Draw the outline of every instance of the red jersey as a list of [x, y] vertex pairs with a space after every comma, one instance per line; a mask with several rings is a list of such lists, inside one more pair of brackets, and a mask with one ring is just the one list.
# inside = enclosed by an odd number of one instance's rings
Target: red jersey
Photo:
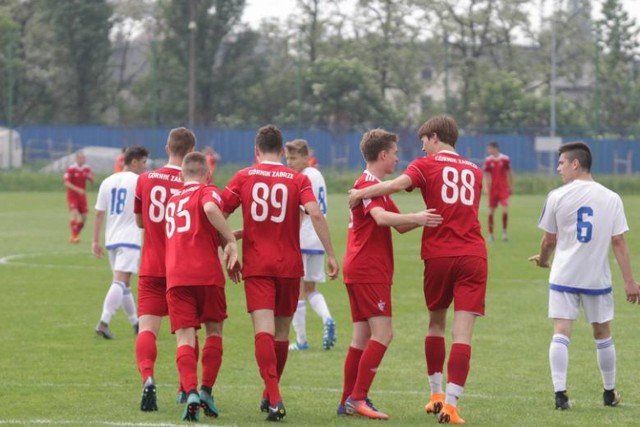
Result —
[[[344, 261], [343, 274], [345, 284], [386, 284], [391, 285], [393, 277], [394, 263], [391, 231], [390, 227], [377, 225], [370, 213], [373, 208], [380, 207], [390, 212], [399, 213], [398, 208], [389, 196], [363, 199], [361, 203], [350, 211], [346, 250]], [[362, 189], [378, 183], [381, 181], [366, 170], [363, 174], [354, 184], [354, 189]]]
[[304, 273], [302, 261], [299, 236], [300, 232], [300, 206], [316, 200], [308, 177], [279, 163], [263, 162], [257, 165], [238, 171], [226, 187], [222, 195], [225, 212], [232, 213], [241, 205], [243, 214], [243, 233], [242, 242], [243, 264], [243, 278], [258, 276], [289, 278], [302, 277]]
[[414, 160], [403, 173], [411, 177], [412, 185], [406, 191], [411, 191], [416, 187], [420, 189], [427, 208], [434, 208], [443, 218], [442, 224], [434, 228], [424, 227], [422, 237], [421, 259], [456, 256], [472, 256], [487, 257], [486, 245], [482, 234], [478, 216], [483, 174], [477, 165], [463, 158], [453, 151], [441, 151], [441, 152]]
[[[82, 189], [86, 189], [86, 180], [93, 180], [93, 174], [91, 169], [86, 163], [81, 166], [76, 163], [69, 165], [65, 171], [63, 180], [72, 184]], [[67, 193], [77, 194], [76, 192], [69, 189], [67, 189]]]
[[217, 231], [210, 222], [204, 210], [204, 205], [210, 202], [215, 203], [222, 211], [222, 200], [217, 187], [193, 182], [186, 183], [181, 191], [170, 198], [166, 208], [166, 267], [167, 289], [178, 286], [205, 286], [209, 285], [224, 286], [225, 279], [218, 253], [219, 240]]
[[509, 191], [508, 174], [510, 170], [510, 158], [506, 155], [501, 153], [497, 156], [490, 155], [485, 158], [483, 170], [491, 176], [490, 189], [491, 193], [501, 194]]
[[144, 237], [142, 249], [140, 270], [139, 275], [143, 276], [166, 277], [165, 264], [165, 228], [164, 221], [166, 204], [171, 196], [179, 192], [183, 185], [180, 174], [182, 168], [171, 165], [166, 165], [158, 169], [141, 174], [137, 182], [134, 208], [134, 212], [142, 214], [144, 231]]

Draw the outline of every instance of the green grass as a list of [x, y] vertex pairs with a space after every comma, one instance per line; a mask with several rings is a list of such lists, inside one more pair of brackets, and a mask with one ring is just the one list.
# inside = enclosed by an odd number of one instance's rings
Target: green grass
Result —
[[[175, 342], [165, 323], [159, 338], [156, 376], [159, 386], [159, 412], [142, 414], [138, 409], [141, 386], [134, 355], [134, 337], [124, 315], [118, 311], [111, 326], [118, 339], [109, 342], [95, 336], [93, 329], [100, 316], [103, 298], [111, 280], [107, 259], [95, 260], [90, 254], [91, 219], [83, 232], [81, 245], [68, 245], [68, 218], [63, 192], [34, 192], [30, 193], [0, 193], [0, 259], [17, 256], [0, 265], [0, 425], [95, 425], [124, 426], [179, 425], [182, 408], [174, 403], [177, 380], [174, 358]], [[478, 321], [473, 343], [472, 368], [459, 408], [469, 426], [576, 426], [635, 425], [640, 415], [640, 391], [635, 362], [640, 349], [637, 333], [638, 308], [625, 303], [619, 273], [614, 263], [616, 318], [613, 328], [618, 355], [618, 388], [623, 394], [623, 404], [617, 408], [603, 408], [601, 400], [601, 383], [596, 363], [594, 342], [583, 317], [576, 323], [570, 350], [569, 392], [575, 406], [571, 411], [555, 412], [547, 356], [552, 324], [547, 318], [547, 270], [538, 269], [526, 261], [528, 256], [537, 253], [541, 232], [535, 227], [544, 196], [517, 196], [512, 199], [509, 243], [495, 242], [489, 245], [489, 281], [486, 316]], [[396, 268], [393, 296], [395, 336], [369, 394], [391, 418], [386, 425], [401, 426], [436, 425], [436, 420], [422, 411], [428, 395], [423, 348], [426, 318], [422, 293], [422, 266], [419, 256], [419, 232], [394, 236]], [[281, 389], [289, 412], [286, 424], [312, 426], [341, 425], [370, 426], [371, 420], [339, 419], [334, 415], [342, 384], [342, 367], [350, 336], [350, 317], [347, 296], [341, 281], [321, 285], [337, 323], [338, 343], [332, 351], [321, 350], [321, 322], [308, 309], [308, 329], [312, 350], [290, 354]], [[229, 318], [225, 325], [224, 362], [214, 391], [221, 416], [217, 421], [203, 420], [203, 424], [247, 426], [264, 426], [263, 415], [257, 411], [262, 387], [253, 355], [253, 338], [241, 286], [227, 284]], [[334, 195], [330, 201], [330, 224], [337, 253], [344, 254], [347, 221], [346, 196]], [[628, 239], [635, 265], [640, 255], [639, 220], [640, 196], [626, 196], [625, 205], [631, 230]], [[394, 197], [404, 211], [421, 209], [419, 194], [404, 194]], [[238, 226], [238, 213], [231, 220]], [[484, 225], [486, 212], [480, 213]]]

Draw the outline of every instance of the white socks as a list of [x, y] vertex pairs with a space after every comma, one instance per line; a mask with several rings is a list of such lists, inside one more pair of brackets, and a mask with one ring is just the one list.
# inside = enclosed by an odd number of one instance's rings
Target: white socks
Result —
[[309, 294], [307, 298], [311, 306], [316, 313], [321, 317], [323, 324], [328, 320], [332, 318], [324, 296], [318, 291], [315, 291]]
[[430, 389], [431, 393], [441, 393], [443, 392], [442, 387], [442, 380], [443, 376], [442, 372], [438, 372], [428, 376], [429, 383], [430, 385]]
[[138, 319], [136, 305], [130, 288], [126, 288], [123, 294], [122, 305], [124, 311], [128, 317], [130, 324], [134, 325], [138, 323]]
[[103, 305], [103, 312], [101, 318], [102, 322], [108, 325], [116, 311], [122, 302], [126, 286], [123, 282], [117, 281], [113, 281], [110, 288], [105, 297]]
[[614, 343], [612, 337], [600, 340], [596, 340], [596, 352], [598, 364], [600, 369], [604, 388], [606, 390], [611, 390], [615, 388], [616, 376], [616, 353]]
[[554, 334], [549, 349], [549, 361], [551, 370], [552, 380], [555, 392], [566, 390], [568, 363], [568, 347], [570, 342], [569, 338], [561, 334]]
[[297, 343], [300, 344], [307, 342], [306, 323], [306, 305], [304, 300], [301, 298], [298, 302], [297, 309], [293, 316], [292, 323], [296, 336]]
[[463, 393], [464, 387], [458, 385], [453, 383], [447, 383], [446, 388], [445, 403], [453, 406], [457, 406], [457, 402], [460, 397]]

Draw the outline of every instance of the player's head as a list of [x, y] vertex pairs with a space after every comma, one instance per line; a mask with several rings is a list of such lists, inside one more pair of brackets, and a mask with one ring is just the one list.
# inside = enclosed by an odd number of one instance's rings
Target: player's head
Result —
[[76, 157], [76, 163], [80, 166], [82, 166], [86, 161], [86, 157], [83, 151], [77, 151], [76, 154], [75, 159]]
[[270, 124], [258, 129], [255, 139], [255, 146], [258, 153], [255, 154], [274, 154], [281, 156], [283, 152], [283, 139], [281, 131], [274, 125]]
[[184, 182], [193, 181], [204, 183], [208, 181], [209, 170], [205, 154], [198, 152], [190, 152], [184, 158], [182, 164], [182, 171], [181, 171]]
[[418, 132], [418, 138], [423, 142], [423, 150], [428, 154], [438, 151], [437, 145], [440, 143], [449, 145], [455, 148], [459, 134], [457, 125], [455, 121], [452, 117], [445, 115], [439, 115], [441, 116], [436, 116], [423, 123]]
[[497, 142], [496, 141], [492, 141], [488, 143], [487, 147], [487, 151], [489, 155], [495, 155], [499, 154], [499, 146]]
[[565, 182], [570, 182], [577, 178], [581, 174], [586, 173], [590, 173], [592, 162], [592, 156], [588, 145], [581, 141], [577, 141], [561, 145], [559, 149], [559, 160], [557, 170]]
[[166, 148], [168, 155], [182, 158], [194, 150], [196, 143], [196, 137], [192, 131], [183, 127], [171, 129], [168, 138]]
[[398, 160], [398, 151], [397, 144], [399, 140], [398, 135], [387, 131], [383, 129], [374, 129], [364, 133], [360, 145], [361, 152], [368, 166], [380, 162], [384, 169], [385, 174], [392, 173]]
[[146, 163], [149, 155], [148, 150], [143, 146], [131, 146], [126, 149], [124, 153], [124, 164], [128, 171], [135, 172], [133, 173], [139, 174], [145, 171], [146, 167]]
[[299, 172], [309, 166], [309, 158], [310, 150], [307, 141], [303, 139], [296, 139], [285, 144], [287, 166]]

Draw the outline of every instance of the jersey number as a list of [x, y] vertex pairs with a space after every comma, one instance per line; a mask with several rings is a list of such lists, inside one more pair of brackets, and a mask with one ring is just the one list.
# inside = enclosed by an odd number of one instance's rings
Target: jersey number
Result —
[[285, 219], [288, 194], [288, 188], [283, 184], [277, 183], [271, 189], [267, 184], [258, 182], [254, 185], [252, 189], [251, 218], [257, 222], [264, 222], [268, 218], [273, 222], [278, 223], [282, 223]]
[[[171, 238], [175, 232], [181, 233], [189, 230], [191, 225], [191, 220], [189, 211], [184, 209], [184, 205], [189, 201], [189, 197], [179, 200], [177, 207], [175, 203], [169, 203], [166, 208], [166, 233], [168, 238]], [[176, 221], [181, 218], [184, 219], [184, 224], [180, 226], [176, 227]]]
[[126, 202], [127, 192], [127, 188], [111, 188], [111, 195], [110, 214], [112, 215], [116, 214], [117, 215], [121, 214], [124, 211], [124, 207]]
[[[165, 216], [165, 204], [167, 200], [167, 189], [162, 186], [155, 186], [151, 188], [150, 197], [150, 202], [148, 214], [151, 221], [155, 223], [159, 223], [163, 221]], [[179, 189], [175, 189], [171, 188], [170, 190], [171, 196], [179, 192]]]
[[580, 207], [577, 212], [577, 240], [582, 243], [586, 243], [590, 241], [592, 237], [593, 226], [591, 222], [588, 221], [588, 218], [593, 216], [593, 209], [589, 207]]
[[455, 204], [459, 201], [465, 205], [472, 206], [474, 202], [475, 198], [474, 183], [475, 185], [475, 176], [471, 170], [467, 169], [463, 169], [460, 171], [454, 168], [448, 166], [443, 168], [442, 174], [443, 184], [441, 191], [441, 196], [444, 203], [451, 204]]
[[323, 214], [326, 215], [327, 213], [326, 192], [324, 187], [320, 186], [318, 190], [318, 204]]

